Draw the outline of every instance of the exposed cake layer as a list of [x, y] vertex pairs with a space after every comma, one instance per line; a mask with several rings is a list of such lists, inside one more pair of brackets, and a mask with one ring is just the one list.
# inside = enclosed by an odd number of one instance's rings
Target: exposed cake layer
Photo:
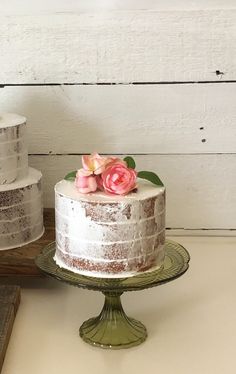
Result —
[[0, 185], [0, 250], [3, 250], [18, 247], [26, 244], [39, 238], [44, 233], [43, 222], [42, 197], [41, 179], [43, 175], [38, 171], [30, 167], [27, 177], [26, 177], [7, 185]]
[[26, 132], [26, 121], [25, 117], [13, 114], [6, 113], [2, 113], [0, 116], [0, 184], [7, 184], [12, 182], [18, 178], [22, 178], [27, 175], [28, 167], [28, 157], [25, 140]]
[[134, 258], [130, 258], [123, 260], [106, 261], [101, 259], [97, 261], [71, 255], [66, 254], [58, 248], [57, 249], [54, 259], [59, 266], [71, 271], [84, 275], [103, 278], [120, 278], [134, 276], [145, 271], [158, 269], [162, 265], [164, 257], [164, 246], [163, 246], [157, 250], [159, 251], [142, 256]]
[[[164, 244], [164, 228], [163, 231], [159, 233], [148, 236], [144, 236], [140, 238], [124, 240], [106, 241], [78, 240], [74, 237], [67, 236], [62, 234], [57, 231], [57, 244], [58, 248], [62, 249], [66, 253], [76, 253], [77, 256], [89, 258], [90, 260], [102, 258], [112, 260], [115, 258], [118, 259], [126, 259], [127, 256], [132, 257], [136, 257], [138, 252], [139, 255], [146, 254], [151, 252], [160, 245]], [[70, 247], [68, 251], [67, 249], [68, 245]]]
[[90, 276], [95, 271], [101, 275], [125, 273], [129, 274], [146, 270], [151, 267], [159, 265], [163, 258], [163, 247], [165, 239], [165, 189], [154, 186], [140, 179], [138, 191], [124, 196], [107, 195], [101, 192], [86, 195], [78, 193], [73, 182], [61, 181], [55, 186], [56, 200], [56, 240], [57, 244], [56, 261], [62, 267], [64, 261], [67, 268], [71, 266], [71, 270], [78, 273], [91, 272]]

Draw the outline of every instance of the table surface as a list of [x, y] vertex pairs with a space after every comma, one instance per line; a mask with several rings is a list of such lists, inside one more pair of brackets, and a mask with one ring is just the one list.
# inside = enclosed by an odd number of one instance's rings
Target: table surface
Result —
[[[22, 298], [1, 374], [56, 374], [75, 373], [118, 374], [153, 372], [165, 374], [232, 374], [236, 373], [236, 357], [235, 353], [236, 341], [236, 237], [170, 237], [186, 247], [191, 255], [190, 268], [184, 276], [172, 282], [156, 288], [124, 294], [122, 298], [124, 308], [127, 314], [140, 320], [146, 325], [149, 334], [147, 341], [140, 346], [125, 350], [109, 351], [89, 346], [81, 340], [78, 334], [79, 327], [84, 320], [99, 313], [103, 304], [103, 295], [97, 292], [78, 289], [48, 278], [10, 279], [9, 282], [22, 285]], [[4, 277], [0, 282], [7, 283]]]

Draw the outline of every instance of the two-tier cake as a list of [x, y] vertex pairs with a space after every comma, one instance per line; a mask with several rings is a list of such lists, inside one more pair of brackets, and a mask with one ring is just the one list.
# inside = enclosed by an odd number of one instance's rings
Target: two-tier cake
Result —
[[143, 179], [137, 178], [137, 176], [152, 176], [152, 180], [160, 181], [157, 176], [153, 179], [154, 173], [146, 172], [137, 173], [134, 169], [134, 165], [129, 167], [129, 162], [115, 158], [108, 158], [102, 157], [97, 154], [83, 157], [83, 168], [78, 171], [76, 175], [72, 173], [68, 174], [68, 178], [57, 183], [55, 187], [56, 235], [56, 248], [55, 261], [59, 266], [80, 274], [101, 277], [126, 277], [135, 275], [161, 266], [164, 259], [165, 225], [165, 188], [161, 185], [155, 185]]
[[41, 185], [42, 174], [35, 169], [28, 167], [28, 157], [26, 141], [26, 118], [15, 114], [3, 113], [0, 116], [0, 250], [5, 250], [22, 246], [41, 237], [44, 231], [43, 222], [42, 194]]

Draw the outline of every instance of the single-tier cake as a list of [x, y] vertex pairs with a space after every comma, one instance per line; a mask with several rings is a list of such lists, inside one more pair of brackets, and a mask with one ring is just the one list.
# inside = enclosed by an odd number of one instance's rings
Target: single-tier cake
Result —
[[79, 192], [73, 181], [63, 180], [56, 184], [55, 188], [56, 230], [56, 248], [55, 261], [59, 266], [80, 274], [99, 277], [126, 277], [135, 275], [162, 265], [164, 257], [165, 225], [165, 188], [154, 185], [142, 179], [137, 180], [137, 189], [125, 195], [108, 194], [100, 191], [85, 194]]

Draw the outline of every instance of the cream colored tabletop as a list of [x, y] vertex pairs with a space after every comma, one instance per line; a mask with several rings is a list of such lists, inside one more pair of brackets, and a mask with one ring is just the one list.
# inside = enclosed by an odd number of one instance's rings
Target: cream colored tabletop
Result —
[[184, 276], [160, 287], [138, 292], [130, 292], [122, 296], [123, 305], [127, 314], [140, 320], [146, 325], [149, 334], [146, 342], [137, 347], [125, 350], [109, 351], [89, 346], [79, 338], [78, 329], [84, 320], [99, 313], [103, 303], [103, 295], [97, 292], [78, 289], [47, 278], [21, 281], [22, 291], [22, 298], [5, 359], [2, 374], [63, 374], [67, 373], [126, 374], [130, 373], [195, 374], [236, 374], [236, 238], [171, 237], [187, 248], [191, 256], [190, 268]]

